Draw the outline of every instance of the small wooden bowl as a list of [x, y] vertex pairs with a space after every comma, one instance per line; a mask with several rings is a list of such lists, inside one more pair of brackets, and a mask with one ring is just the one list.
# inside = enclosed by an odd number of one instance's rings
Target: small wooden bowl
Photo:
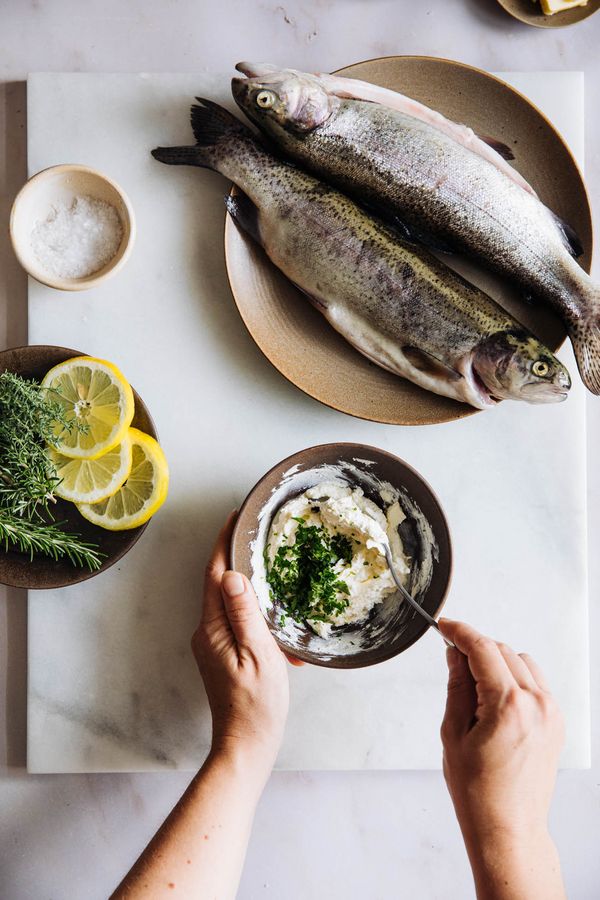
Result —
[[528, 25], [543, 28], [561, 28], [576, 24], [588, 18], [600, 9], [600, 0], [589, 0], [586, 6], [577, 7], [549, 16], [544, 14], [539, 3], [534, 3], [530, 0], [496, 0], [511, 16]]
[[[443, 605], [450, 585], [452, 569], [452, 549], [448, 524], [440, 503], [432, 489], [418, 472], [400, 458], [374, 447], [350, 443], [334, 443], [307, 448], [278, 463], [253, 488], [242, 505], [232, 534], [231, 553], [232, 568], [245, 574], [254, 584], [268, 625], [280, 647], [285, 653], [307, 662], [326, 667], [347, 669], [368, 666], [390, 659], [407, 649], [429, 629], [427, 623], [396, 594], [376, 606], [366, 622], [337, 629], [333, 638], [321, 640], [306, 623], [294, 623], [292, 630], [281, 622], [282, 608], [270, 602], [261, 569], [264, 545], [273, 516], [283, 504], [309, 487], [331, 477], [331, 466], [340, 467], [346, 480], [363, 488], [365, 494], [381, 506], [382, 499], [377, 489], [377, 482], [386, 482], [401, 491], [401, 505], [409, 515], [399, 528], [405, 550], [412, 561], [409, 589], [427, 612], [436, 617]], [[416, 516], [422, 516], [428, 525], [424, 531]], [[424, 571], [430, 573], [430, 577], [421, 579]]]
[[[38, 281], [52, 288], [68, 291], [86, 290], [97, 286], [122, 268], [132, 252], [136, 229], [133, 208], [129, 199], [121, 187], [102, 173], [82, 165], [64, 164], [45, 169], [30, 178], [16, 197], [11, 211], [9, 228], [13, 249], [21, 265], [27, 273]], [[85, 195], [109, 203], [114, 206], [119, 216], [123, 230], [121, 242], [114, 256], [101, 268], [88, 276], [73, 278], [62, 278], [46, 271], [33, 253], [30, 238], [35, 222], [45, 220], [53, 205], [60, 202], [70, 204], [75, 197]]]
[[[73, 503], [58, 499], [53, 509], [56, 522], [64, 523], [65, 530], [79, 535], [85, 540], [97, 544], [101, 553], [105, 554], [105, 559], [98, 571], [91, 571], [86, 567], [75, 566], [67, 559], [55, 560], [50, 557], [36, 555], [31, 560], [27, 554], [5, 549], [0, 544], [0, 583], [15, 587], [29, 589], [52, 589], [77, 584], [104, 572], [120, 559], [134, 546], [149, 523], [134, 529], [117, 532], [108, 531], [92, 524], [82, 517]], [[70, 358], [87, 354], [80, 351], [55, 346], [37, 345], [16, 348], [0, 352], [0, 373], [7, 371], [40, 381], [50, 368]], [[144, 402], [134, 390], [135, 412], [132, 425], [156, 438], [157, 434], [153, 421]]]

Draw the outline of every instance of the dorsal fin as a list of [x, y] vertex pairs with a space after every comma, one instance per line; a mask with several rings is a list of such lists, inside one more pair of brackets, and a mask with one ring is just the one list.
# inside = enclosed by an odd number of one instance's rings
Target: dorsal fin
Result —
[[550, 210], [562, 236], [564, 244], [571, 255], [576, 258], [582, 255], [584, 251], [583, 245], [575, 229], [567, 222], [551, 210]]
[[509, 161], [515, 159], [515, 156], [512, 150], [508, 145], [493, 137], [488, 135], [477, 133], [478, 138], [494, 150], [505, 160]]

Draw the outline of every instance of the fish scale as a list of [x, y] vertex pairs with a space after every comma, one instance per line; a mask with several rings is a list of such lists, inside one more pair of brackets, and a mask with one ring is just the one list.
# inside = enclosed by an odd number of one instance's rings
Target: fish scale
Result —
[[511, 166], [472, 131], [397, 93], [362, 82], [329, 75], [313, 75], [263, 64], [242, 63], [236, 67], [248, 77], [232, 79], [232, 92], [238, 105], [288, 158], [352, 196], [426, 246], [467, 254], [509, 279], [526, 294], [549, 304], [564, 322], [572, 342], [583, 381], [592, 392], [600, 395], [600, 288], [572, 257], [582, 250], [575, 233], [538, 199], [533, 190]]
[[[260, 243], [273, 263], [310, 298], [334, 328], [369, 359], [425, 388], [482, 409], [495, 405], [497, 398], [523, 399], [532, 402], [551, 402], [564, 399], [570, 386], [569, 374], [555, 356], [498, 304], [427, 251], [399, 239], [395, 231], [338, 190], [272, 155], [240, 121], [217, 105], [205, 99], [192, 109], [192, 124], [197, 143], [194, 147], [158, 148], [152, 153], [160, 162], [208, 167], [225, 175], [245, 193], [227, 200], [228, 209], [234, 220]], [[543, 363], [544, 377], [535, 376], [532, 366]]]

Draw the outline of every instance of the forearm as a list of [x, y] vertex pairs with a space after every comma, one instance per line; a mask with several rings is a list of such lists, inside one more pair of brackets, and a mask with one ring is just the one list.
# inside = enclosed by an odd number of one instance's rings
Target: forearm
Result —
[[478, 900], [538, 900], [542, 897], [546, 900], [565, 900], [565, 893], [557, 850], [547, 830], [541, 830], [539, 834], [531, 834], [521, 837], [504, 833], [490, 833], [483, 838], [470, 834], [467, 828], [462, 830], [473, 873]]
[[209, 757], [165, 822], [113, 895], [114, 900], [141, 898], [148, 900], [165, 897], [201, 898], [205, 900], [226, 900], [236, 895], [256, 806], [264, 785], [265, 772], [251, 760], [221, 753]]

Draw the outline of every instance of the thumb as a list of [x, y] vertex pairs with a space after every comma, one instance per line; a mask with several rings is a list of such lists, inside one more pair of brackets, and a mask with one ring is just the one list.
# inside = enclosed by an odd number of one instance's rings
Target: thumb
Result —
[[254, 591], [247, 578], [239, 572], [227, 571], [222, 576], [221, 587], [225, 611], [235, 638], [240, 648], [255, 649], [268, 640], [272, 640], [267, 624], [259, 607], [258, 600]]
[[443, 731], [453, 738], [460, 737], [468, 732], [473, 722], [477, 706], [477, 697], [475, 681], [470, 670], [467, 657], [454, 647], [448, 647], [446, 653], [449, 674], [448, 678], [447, 699], [443, 725]]

